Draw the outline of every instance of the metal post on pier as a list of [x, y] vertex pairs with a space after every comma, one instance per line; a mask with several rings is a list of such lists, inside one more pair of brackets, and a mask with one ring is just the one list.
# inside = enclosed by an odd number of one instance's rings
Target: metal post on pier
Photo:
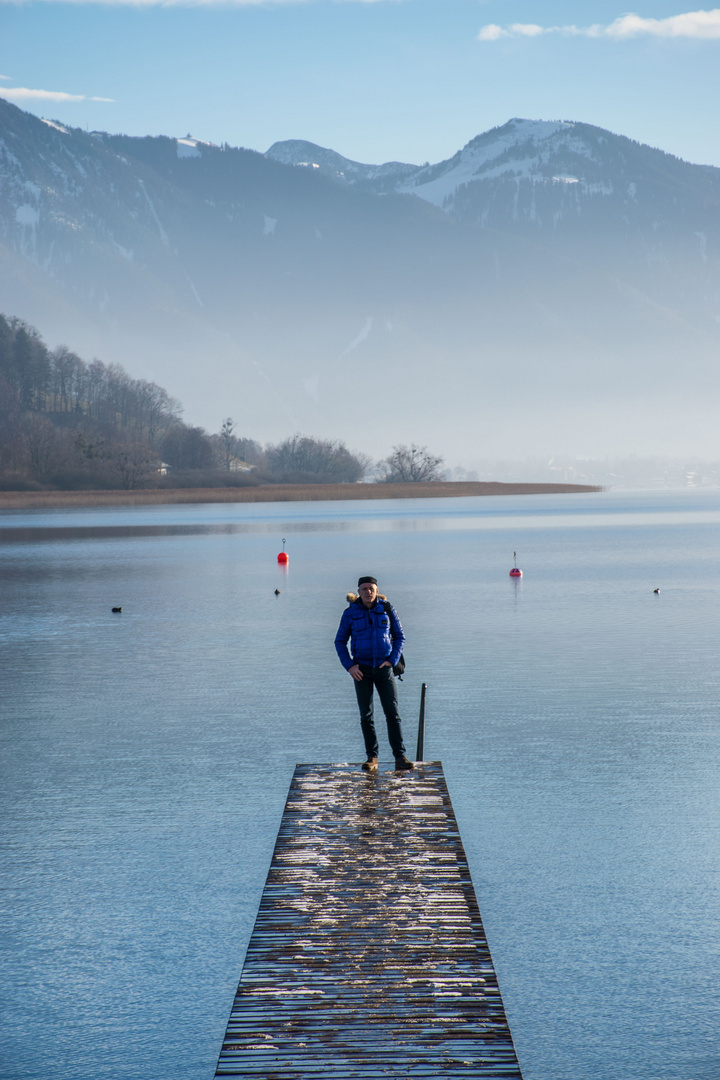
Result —
[[425, 724], [425, 704], [427, 684], [423, 683], [421, 690], [421, 696], [417, 743], [416, 756], [416, 760], [420, 761], [424, 761], [424, 746]]

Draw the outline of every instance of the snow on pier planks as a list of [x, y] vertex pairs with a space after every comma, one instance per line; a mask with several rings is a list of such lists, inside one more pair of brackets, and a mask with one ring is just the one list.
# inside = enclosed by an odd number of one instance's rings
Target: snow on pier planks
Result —
[[297, 765], [271, 863], [215, 1076], [292, 1080], [387, 1080], [392, 1077], [459, 1078], [522, 1078], [441, 764], [425, 763], [409, 774], [363, 773], [357, 765]]

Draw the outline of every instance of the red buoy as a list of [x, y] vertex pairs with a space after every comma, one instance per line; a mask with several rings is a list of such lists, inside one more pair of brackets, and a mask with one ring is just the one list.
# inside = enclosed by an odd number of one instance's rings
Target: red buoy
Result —
[[283, 547], [283, 551], [277, 555], [277, 562], [284, 565], [288, 564], [289, 560], [289, 555], [284, 551], [286, 541], [284, 537], [282, 540]]
[[517, 569], [516, 553], [517, 552], [513, 552], [515, 565], [509, 572], [509, 576], [514, 578], [518, 578], [522, 577], [522, 570], [518, 568]]

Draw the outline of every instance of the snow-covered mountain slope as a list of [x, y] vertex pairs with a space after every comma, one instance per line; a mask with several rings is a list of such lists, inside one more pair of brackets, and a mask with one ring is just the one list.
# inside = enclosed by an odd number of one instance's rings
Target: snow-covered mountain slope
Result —
[[203, 148], [216, 148], [215, 144], [195, 138], [189, 134], [185, 138], [176, 138], [177, 150], [177, 156], [180, 158], [198, 158], [202, 157]]
[[314, 163], [338, 181], [353, 184], [362, 182], [372, 190], [416, 195], [460, 221], [484, 228], [543, 230], [560, 234], [576, 230], [584, 217], [587, 226], [640, 229], [649, 234], [667, 230], [716, 236], [720, 203], [720, 169], [695, 165], [595, 126], [568, 121], [515, 120], [476, 136], [450, 159], [427, 166], [371, 166], [352, 161], [306, 142], [276, 143], [267, 154], [289, 164]]
[[[184, 402], [192, 420], [216, 430], [228, 413], [261, 442], [296, 432], [339, 438], [369, 452], [386, 453], [397, 441], [435, 442], [438, 452], [497, 457], [548, 449], [587, 452], [638, 449], [638, 439], [655, 438], [657, 450], [682, 421], [694, 436], [702, 409], [716, 409], [720, 378], [720, 170], [692, 165], [586, 124], [515, 121], [475, 138], [453, 158], [433, 166], [364, 166], [308, 143], [276, 144], [270, 155], [207, 143], [193, 136], [140, 138], [86, 132], [32, 116], [0, 99], [0, 311], [25, 318], [52, 344], [63, 342], [84, 356], [122, 363], [133, 375], [159, 382]], [[370, 412], [353, 406], [367, 391], [373, 396]]]
[[378, 165], [360, 163], [342, 156], [334, 151], [303, 140], [288, 140], [274, 143], [266, 152], [266, 156], [283, 164], [315, 169], [335, 179], [351, 184], [361, 184], [369, 181], [376, 190], [387, 190], [394, 189], [418, 171], [419, 166], [394, 161]]
[[[400, 189], [417, 195], [438, 206], [449, 206], [459, 187], [477, 180], [503, 177], [511, 179], [529, 178], [546, 179], [548, 161], [560, 143], [582, 157], [587, 156], [588, 149], [582, 140], [574, 136], [575, 124], [515, 119], [504, 125], [476, 137], [450, 159], [418, 170]], [[576, 177], [561, 177], [566, 180], [576, 180]]]
[[502, 127], [478, 136], [451, 160], [421, 171], [404, 188], [440, 206], [456, 220], [481, 227], [522, 229], [567, 237], [582, 229], [639, 230], [649, 241], [664, 234], [685, 235], [708, 232], [720, 241], [718, 215], [720, 208], [720, 169], [692, 165], [660, 151], [593, 126], [574, 122], [550, 123], [514, 119]]

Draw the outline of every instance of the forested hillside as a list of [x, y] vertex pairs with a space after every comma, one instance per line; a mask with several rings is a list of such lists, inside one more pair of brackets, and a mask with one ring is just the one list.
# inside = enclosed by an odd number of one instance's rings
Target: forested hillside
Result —
[[270, 482], [355, 482], [364, 476], [370, 460], [351, 452], [341, 443], [294, 434], [275, 446], [262, 447], [252, 439], [237, 436], [232, 418], [228, 417], [217, 434], [183, 423], [181, 404], [155, 383], [132, 378], [121, 365], [85, 361], [63, 345], [49, 350], [36, 329], [17, 318], [0, 315], [0, 490], [136, 488], [154, 486], [240, 486]]
[[21, 320], [0, 316], [0, 481], [3, 488], [62, 487], [133, 487], [147, 483], [153, 475], [159, 475], [162, 444], [171, 431], [189, 432], [180, 419], [181, 405], [157, 384], [131, 378], [119, 364], [106, 365], [96, 359], [88, 363], [64, 346], [49, 350], [36, 330]]

